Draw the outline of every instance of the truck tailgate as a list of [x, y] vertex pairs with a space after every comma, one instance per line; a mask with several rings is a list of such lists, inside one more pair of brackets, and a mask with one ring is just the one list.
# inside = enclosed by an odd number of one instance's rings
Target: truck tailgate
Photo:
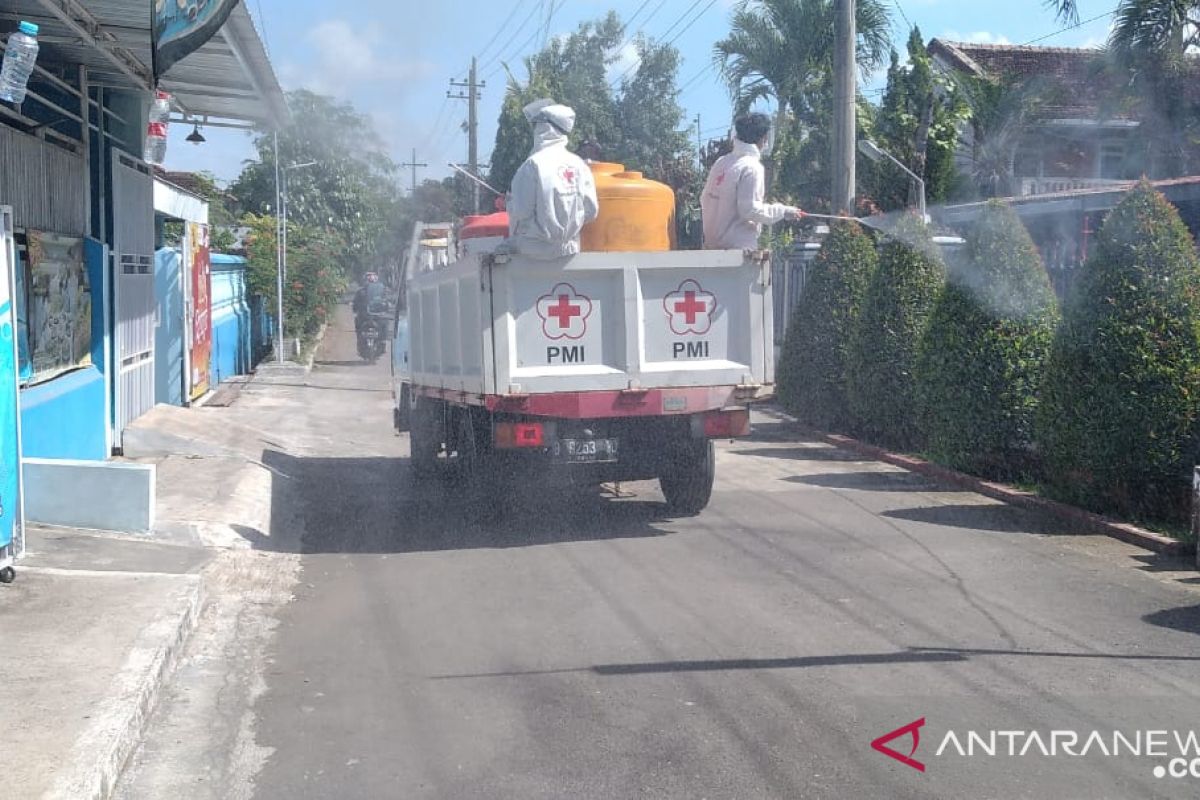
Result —
[[500, 395], [715, 386], [764, 385], [773, 383], [773, 327], [770, 273], [767, 264], [740, 251], [677, 251], [640, 253], [587, 253], [554, 261], [539, 261], [518, 257], [486, 267], [492, 333], [483, 349], [491, 356], [487, 392]]

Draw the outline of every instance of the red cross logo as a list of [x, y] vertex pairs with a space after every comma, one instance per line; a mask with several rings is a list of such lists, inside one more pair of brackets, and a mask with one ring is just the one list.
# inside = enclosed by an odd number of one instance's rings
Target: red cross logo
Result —
[[572, 305], [570, 302], [570, 295], [566, 294], [559, 294], [557, 305], [550, 307], [546, 313], [557, 318], [560, 329], [568, 329], [571, 324], [571, 317], [582, 315], [582, 308], [578, 305]]
[[680, 284], [677, 290], [666, 295], [663, 302], [664, 310], [668, 317], [671, 331], [677, 335], [693, 334], [698, 335], [706, 334], [711, 328], [713, 317], [717, 309], [717, 301], [714, 294], [707, 291], [694, 279], [687, 279]]
[[560, 167], [558, 173], [563, 183], [564, 188], [569, 190], [575, 188], [577, 183], [578, 175], [577, 171], [573, 167], [567, 166]]
[[718, 187], [722, 185], [726, 177], [726, 172], [723, 171], [717, 175], [715, 183]]
[[542, 321], [542, 332], [550, 340], [569, 339], [575, 340], [583, 338], [587, 331], [587, 321], [593, 310], [592, 301], [586, 296], [579, 293], [570, 283], [558, 283], [547, 293], [538, 298], [535, 309]]

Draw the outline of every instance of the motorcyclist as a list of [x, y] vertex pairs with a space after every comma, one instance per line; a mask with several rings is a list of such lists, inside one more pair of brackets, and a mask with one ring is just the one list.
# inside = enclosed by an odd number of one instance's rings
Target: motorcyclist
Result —
[[377, 272], [367, 272], [364, 276], [364, 283], [355, 294], [352, 304], [352, 308], [355, 314], [355, 320], [356, 332], [360, 331], [363, 324], [372, 312], [385, 305], [385, 289], [380, 281]]

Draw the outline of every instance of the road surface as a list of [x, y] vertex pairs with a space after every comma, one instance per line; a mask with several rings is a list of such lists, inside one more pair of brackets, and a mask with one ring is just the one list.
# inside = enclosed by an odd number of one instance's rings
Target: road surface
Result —
[[[256, 569], [270, 569], [274, 558], [299, 560], [291, 594], [246, 600], [265, 620], [219, 641], [201, 634], [158, 712], [144, 747], [119, 790], [118, 797], [251, 797], [263, 800], [418, 798], [538, 798], [1195, 797], [1200, 778], [1155, 777], [1157, 768], [1179, 770], [1174, 733], [1200, 728], [1200, 590], [1195, 573], [1108, 538], [1064, 536], [1055, 523], [802, 438], [768, 415], [758, 415], [752, 438], [720, 446], [717, 485], [711, 507], [696, 518], [670, 519], [654, 484], [628, 485], [620, 498], [564, 494], [549, 484], [533, 488], [501, 524], [455, 504], [453, 490], [410, 480], [406, 437], [392, 434], [387, 364], [365, 365], [355, 360], [352, 326], [343, 314], [311, 374], [249, 388], [232, 407], [207, 412], [279, 432], [281, 447], [263, 453], [302, 533], [246, 534]], [[910, 729], [875, 750], [870, 742], [912, 722]], [[1110, 755], [1118, 731], [1131, 746]]]

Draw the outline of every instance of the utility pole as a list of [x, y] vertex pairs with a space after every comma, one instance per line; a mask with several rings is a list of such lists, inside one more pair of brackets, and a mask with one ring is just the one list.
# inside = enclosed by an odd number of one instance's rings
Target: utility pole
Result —
[[856, 0], [836, 0], [836, 14], [834, 76], [835, 88], [834, 129], [832, 161], [832, 198], [834, 213], [853, 212], [856, 186], [855, 161], [856, 117]]
[[[278, 142], [278, 134], [276, 130], [273, 134], [273, 156], [275, 175], [275, 203], [274, 212], [276, 220], [277, 268], [276, 282], [277, 288], [277, 312], [275, 336], [276, 340], [276, 360], [278, 364], [284, 364], [284, 314], [283, 291], [284, 286], [283, 275], [283, 237], [281, 201], [280, 168], [280, 154]], [[104, 115], [102, 110], [99, 116], [102, 124]]]
[[416, 161], [416, 149], [412, 148], [411, 162], [405, 162], [400, 165], [402, 167], [411, 167], [412, 172], [411, 185], [411, 191], [414, 195], [417, 187], [417, 169], [429, 167], [427, 163], [419, 162]]
[[[467, 127], [469, 142], [469, 152], [468, 156], [469, 170], [474, 177], [479, 178], [478, 149], [478, 122], [477, 103], [481, 98], [480, 89], [484, 88], [486, 84], [477, 80], [477, 59], [473, 57], [471, 63], [468, 80], [464, 82], [451, 80], [449, 85], [466, 91], [455, 94], [448, 92], [447, 96], [453, 99], [468, 100], [468, 122]], [[480, 206], [479, 185], [473, 183], [474, 212], [479, 213]]]
[[701, 136], [701, 115], [697, 113], [694, 120], [696, 129], [697, 153], [697, 162], [700, 168], [703, 169], [703, 162]]

